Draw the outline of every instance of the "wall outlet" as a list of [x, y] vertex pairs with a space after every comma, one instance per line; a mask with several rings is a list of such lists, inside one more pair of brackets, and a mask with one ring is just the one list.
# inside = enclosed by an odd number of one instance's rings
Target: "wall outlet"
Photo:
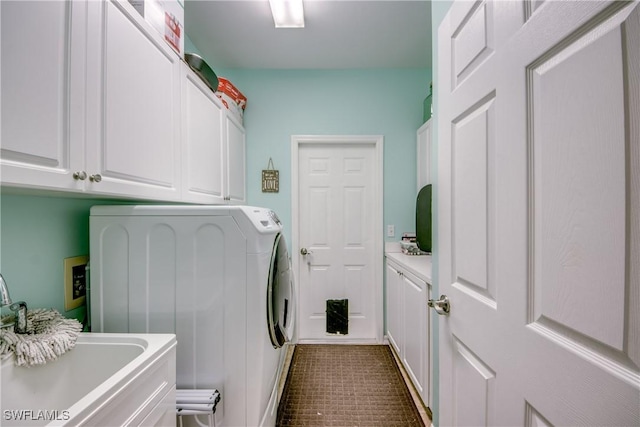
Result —
[[395, 237], [395, 226], [393, 225], [387, 225], [387, 237]]

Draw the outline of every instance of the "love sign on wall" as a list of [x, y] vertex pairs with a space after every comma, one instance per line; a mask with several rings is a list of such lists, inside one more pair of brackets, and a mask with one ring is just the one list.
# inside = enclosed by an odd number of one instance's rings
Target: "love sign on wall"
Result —
[[270, 157], [268, 164], [267, 170], [262, 170], [262, 192], [271, 193], [275, 193], [279, 192], [279, 171], [274, 169], [273, 160]]

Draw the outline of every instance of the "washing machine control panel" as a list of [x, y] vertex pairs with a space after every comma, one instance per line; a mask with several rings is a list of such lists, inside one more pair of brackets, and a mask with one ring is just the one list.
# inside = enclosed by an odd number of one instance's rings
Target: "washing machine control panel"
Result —
[[276, 230], [280, 229], [282, 226], [281, 222], [276, 214], [271, 210], [263, 208], [248, 208], [244, 209], [250, 219], [258, 229], [263, 231]]

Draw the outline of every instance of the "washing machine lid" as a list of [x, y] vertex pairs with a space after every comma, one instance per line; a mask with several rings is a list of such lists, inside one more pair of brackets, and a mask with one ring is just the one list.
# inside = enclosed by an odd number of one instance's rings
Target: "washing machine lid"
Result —
[[267, 319], [268, 331], [272, 344], [276, 348], [281, 348], [290, 338], [289, 333], [293, 320], [293, 288], [291, 267], [286, 244], [284, 237], [281, 233], [278, 233], [275, 239], [274, 245], [272, 253], [267, 293]]

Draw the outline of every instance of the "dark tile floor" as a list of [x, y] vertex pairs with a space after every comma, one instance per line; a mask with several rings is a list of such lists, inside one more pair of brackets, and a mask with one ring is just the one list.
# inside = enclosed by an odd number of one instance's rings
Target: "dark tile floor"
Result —
[[296, 345], [296, 347], [278, 411], [277, 427], [319, 426], [402, 427], [425, 426], [407, 388], [389, 347], [384, 345], [313, 345]]

